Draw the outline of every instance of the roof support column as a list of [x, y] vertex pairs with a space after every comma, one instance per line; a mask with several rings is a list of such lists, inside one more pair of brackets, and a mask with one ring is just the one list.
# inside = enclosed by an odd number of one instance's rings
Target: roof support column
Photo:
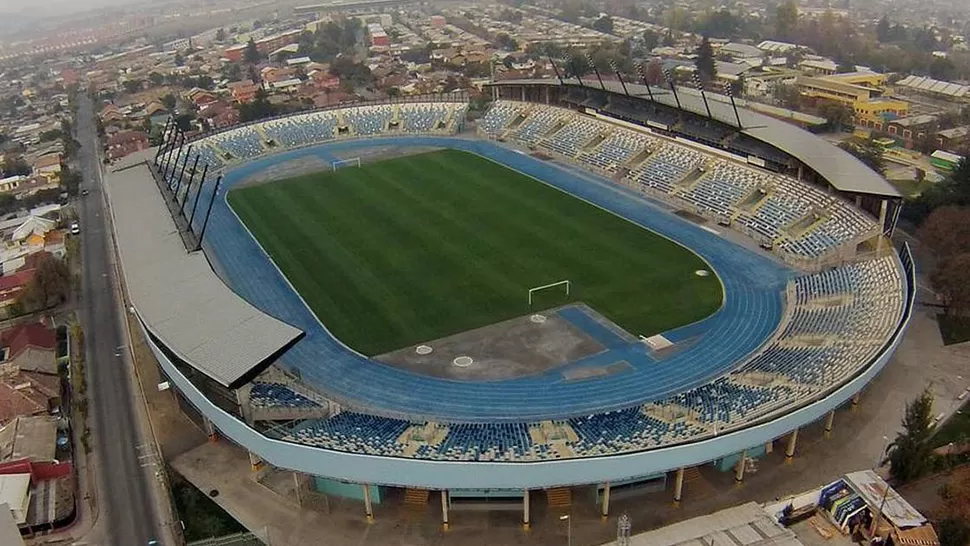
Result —
[[791, 464], [795, 453], [796, 445], [799, 429], [796, 428], [790, 433], [787, 444], [785, 454], [785, 464]]
[[368, 484], [362, 484], [365, 512], [365, 516], [368, 523], [373, 523], [374, 519], [371, 500], [370, 485]]
[[740, 457], [736, 465], [735, 484], [736, 486], [740, 486], [743, 482], [744, 475], [746, 462], [746, 450], [743, 450], [740, 455]]
[[442, 522], [443, 530], [447, 531], [449, 528], [449, 499], [447, 490], [440, 490], [441, 501], [442, 517]]
[[209, 418], [203, 415], [203, 426], [204, 430], [208, 437], [209, 441], [214, 443], [218, 441], [218, 431], [212, 423]]
[[675, 474], [674, 489], [674, 495], [673, 502], [675, 506], [679, 506], [682, 498], [683, 486], [685, 470], [683, 467], [677, 469]]
[[835, 414], [835, 410], [832, 410], [826, 414], [824, 429], [824, 437], [829, 439], [833, 426], [834, 418]]
[[601, 519], [606, 520], [609, 514], [610, 497], [611, 491], [611, 486], [609, 482], [606, 482], [604, 485], [602, 504]]
[[523, 496], [523, 520], [522, 524], [523, 530], [528, 531], [530, 528], [530, 491], [525, 488]]

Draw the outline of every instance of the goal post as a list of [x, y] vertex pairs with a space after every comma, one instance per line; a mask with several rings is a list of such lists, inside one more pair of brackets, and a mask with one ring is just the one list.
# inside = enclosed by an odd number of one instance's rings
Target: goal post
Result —
[[544, 290], [555, 288], [560, 286], [564, 287], [566, 296], [570, 296], [571, 280], [562, 280], [559, 281], [540, 286], [535, 287], [528, 289], [528, 303], [531, 308], [533, 301], [533, 297], [535, 293]]
[[336, 171], [341, 168], [348, 167], [360, 167], [361, 165], [360, 157], [353, 158], [336, 160], [331, 161], [332, 171]]

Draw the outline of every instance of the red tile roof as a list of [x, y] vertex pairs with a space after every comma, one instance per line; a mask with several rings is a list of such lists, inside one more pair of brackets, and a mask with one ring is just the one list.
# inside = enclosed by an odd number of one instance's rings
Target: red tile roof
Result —
[[29, 347], [33, 347], [53, 351], [56, 347], [56, 335], [54, 331], [43, 325], [38, 323], [32, 323], [30, 324], [22, 324], [1, 332], [0, 333], [0, 342], [3, 346], [8, 348], [7, 359], [10, 360], [15, 358], [24, 350]]

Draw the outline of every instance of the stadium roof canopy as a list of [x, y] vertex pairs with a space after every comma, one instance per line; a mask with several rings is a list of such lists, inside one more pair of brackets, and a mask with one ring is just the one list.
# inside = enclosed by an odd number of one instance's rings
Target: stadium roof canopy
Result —
[[259, 311], [228, 288], [213, 271], [202, 252], [188, 253], [160, 192], [146, 163], [142, 163], [133, 167], [107, 174], [105, 178], [121, 261], [132, 303], [149, 330], [171, 351], [185, 362], [224, 386], [233, 387], [251, 371], [269, 362], [302, 336], [303, 332]]
[[[893, 197], [902, 196], [891, 184], [852, 155], [811, 133], [791, 124], [745, 108], [738, 108], [743, 128], [742, 133], [767, 143], [790, 155], [816, 171], [835, 188], [841, 191]], [[713, 119], [737, 127], [737, 119], [728, 97], [706, 92]], [[698, 91], [685, 88], [677, 88], [682, 110], [706, 117], [708, 112]], [[670, 107], [677, 108], [677, 101], [668, 87], [651, 87], [655, 101]], [[534, 79], [530, 80], [506, 80], [496, 81], [491, 85], [560, 85], [556, 79]], [[632, 96], [649, 100], [649, 93], [645, 85], [626, 83], [627, 88]], [[623, 86], [617, 81], [603, 81], [607, 91], [624, 94]], [[600, 89], [598, 84], [585, 86], [591, 89]], [[566, 80], [565, 85], [579, 85]], [[738, 100], [741, 106], [746, 101]]]

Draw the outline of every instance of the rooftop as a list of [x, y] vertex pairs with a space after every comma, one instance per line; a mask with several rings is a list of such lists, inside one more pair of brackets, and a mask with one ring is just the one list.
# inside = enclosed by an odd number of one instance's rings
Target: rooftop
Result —
[[236, 294], [214, 273], [205, 256], [200, 252], [188, 253], [147, 164], [141, 163], [132, 167], [107, 174], [104, 181], [108, 193], [121, 260], [133, 304], [147, 329], [176, 356], [224, 386], [232, 386], [252, 370], [271, 360], [303, 335], [301, 331], [261, 312]]
[[55, 459], [57, 427], [55, 418], [47, 416], [24, 416], [19, 417], [0, 429], [0, 462], [25, 459], [46, 462]]
[[[630, 546], [709, 546], [713, 545], [752, 546], [803, 546], [791, 530], [786, 529], [777, 523], [756, 503], [752, 502], [723, 510], [712, 514], [687, 520], [652, 531], [632, 536], [629, 542]], [[618, 542], [611, 542], [608, 546], [616, 546]]]

